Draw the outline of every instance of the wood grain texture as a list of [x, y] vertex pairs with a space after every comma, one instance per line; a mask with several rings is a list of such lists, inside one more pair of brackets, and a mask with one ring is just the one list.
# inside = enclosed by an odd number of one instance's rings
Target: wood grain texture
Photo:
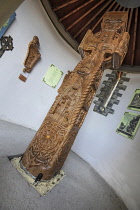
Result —
[[131, 66], [135, 65], [134, 64], [134, 58], [136, 43], [136, 34], [137, 30], [138, 16], [138, 8], [136, 8], [135, 16], [134, 29], [134, 37], [132, 45], [132, 53], [131, 62]]
[[31, 72], [33, 67], [38, 60], [40, 59], [41, 55], [38, 49], [39, 47], [39, 40], [37, 36], [34, 36], [32, 41], [29, 43], [26, 57], [24, 63], [25, 68], [22, 70], [25, 72], [31, 73], [29, 72]]
[[69, 71], [65, 77], [61, 86], [58, 91], [58, 95], [48, 113], [41, 126], [25, 152], [21, 161], [21, 166], [25, 168], [32, 176], [36, 177], [40, 173], [44, 174], [42, 180], [50, 180], [55, 174], [59, 172], [65, 161], [77, 134], [84, 120], [92, 101], [98, 87], [103, 74], [103, 70], [110, 67], [119, 68], [127, 52], [129, 39], [129, 35], [126, 31], [127, 19], [127, 12], [109, 12], [104, 15], [101, 26], [102, 30], [95, 34], [93, 34], [91, 30], [88, 30], [79, 47], [79, 50], [83, 58], [77, 65], [73, 71]]
[[20, 80], [24, 82], [26, 82], [27, 79], [24, 75], [20, 74], [19, 77]]
[[81, 9], [89, 4], [95, 0], [89, 0], [89, 1], [80, 6], [74, 10], [70, 12], [66, 15], [61, 18], [60, 19], [59, 21], [61, 22], [65, 19], [72, 15]]
[[[103, 0], [101, 0], [98, 4], [94, 5], [95, 6], [90, 9], [85, 13], [77, 19], [67, 28], [65, 29], [68, 31], [76, 24], [80, 21], [86, 16], [90, 13], [103, 2], [105, 1]], [[110, 1], [112, 0], [108, 0]], [[110, 3], [110, 2], [109, 1], [109, 3]]]

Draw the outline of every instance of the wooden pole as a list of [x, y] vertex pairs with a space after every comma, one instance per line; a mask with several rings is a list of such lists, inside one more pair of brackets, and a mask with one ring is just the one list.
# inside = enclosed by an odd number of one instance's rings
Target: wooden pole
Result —
[[137, 26], [138, 16], [138, 8], [136, 8], [135, 15], [134, 29], [134, 34], [133, 38], [132, 51], [131, 62], [131, 66], [135, 65], [134, 64], [134, 57], [135, 53], [136, 39]]
[[[83, 53], [84, 58], [78, 63], [74, 70], [70, 72], [66, 75], [62, 84], [58, 91], [58, 95], [56, 98], [54, 103], [50, 109], [41, 126], [26, 150], [20, 162], [21, 167], [30, 175], [35, 179], [40, 174], [42, 174], [42, 180], [49, 180], [59, 172], [65, 161], [78, 132], [83, 123], [94, 96], [98, 87], [103, 74], [103, 70], [110, 67], [117, 67], [119, 68], [127, 51], [127, 48], [129, 40], [129, 35], [127, 32], [121, 33], [117, 33], [120, 27], [124, 30], [126, 29], [127, 17], [127, 12], [109, 12], [104, 15], [102, 26], [102, 30], [98, 33], [93, 35], [91, 30], [87, 31], [87, 32], [79, 47], [79, 48]], [[114, 37], [116, 37], [115, 42]]]

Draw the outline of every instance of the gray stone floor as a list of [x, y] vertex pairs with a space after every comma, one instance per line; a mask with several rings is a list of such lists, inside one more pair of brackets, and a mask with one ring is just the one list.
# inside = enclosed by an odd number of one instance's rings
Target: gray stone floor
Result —
[[29, 143], [34, 135], [35, 131], [4, 121], [0, 121], [0, 210], [125, 210], [127, 209], [123, 203], [113, 191], [107, 183], [101, 178], [97, 172], [78, 156], [71, 151], [63, 167], [63, 169], [66, 175], [60, 183], [50, 192], [45, 196], [40, 196], [36, 190], [30, 186], [16, 170], [11, 164], [7, 157], [8, 156], [23, 153]]

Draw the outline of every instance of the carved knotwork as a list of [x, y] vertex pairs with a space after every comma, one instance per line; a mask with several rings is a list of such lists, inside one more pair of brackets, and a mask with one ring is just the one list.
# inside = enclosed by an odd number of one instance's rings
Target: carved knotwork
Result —
[[127, 21], [127, 12], [109, 12], [105, 14], [102, 23], [102, 27], [101, 31], [93, 35], [91, 30], [88, 31], [79, 47], [79, 50], [83, 58], [77, 65], [74, 70], [66, 75], [62, 84], [58, 91], [58, 95], [55, 100], [40, 128], [25, 152], [22, 159], [21, 164], [27, 171], [35, 177], [40, 173], [43, 173], [43, 178], [41, 179], [47, 180], [53, 177], [61, 168], [69, 152], [79, 130], [89, 109], [91, 102], [95, 94], [103, 74], [103, 70], [110, 67], [115, 68], [120, 66], [127, 51], [129, 39], [129, 35], [126, 31], [125, 33]]

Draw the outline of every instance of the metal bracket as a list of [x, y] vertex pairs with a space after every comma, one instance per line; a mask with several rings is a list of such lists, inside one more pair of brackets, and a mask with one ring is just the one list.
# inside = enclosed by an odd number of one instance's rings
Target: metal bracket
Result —
[[1, 45], [0, 54], [0, 59], [6, 50], [7, 51], [11, 50], [12, 51], [14, 47], [13, 46], [13, 39], [10, 35], [9, 37], [7, 36], [3, 36], [0, 40]]
[[119, 93], [119, 90], [125, 90], [127, 86], [122, 84], [124, 81], [127, 82], [131, 79], [126, 77], [126, 73], [115, 71], [117, 70], [113, 70], [111, 74], [106, 74], [106, 77], [108, 77], [108, 80], [104, 81], [103, 80], [104, 87], [102, 87], [100, 91], [101, 91], [100, 94], [97, 94], [96, 97], [98, 97], [98, 102], [96, 99], [94, 102], [95, 106], [93, 110], [94, 111], [99, 113], [107, 117], [108, 113], [113, 114], [114, 112], [114, 110], [112, 108], [113, 104], [119, 105], [119, 101], [117, 98], [122, 96], [123, 95]]

